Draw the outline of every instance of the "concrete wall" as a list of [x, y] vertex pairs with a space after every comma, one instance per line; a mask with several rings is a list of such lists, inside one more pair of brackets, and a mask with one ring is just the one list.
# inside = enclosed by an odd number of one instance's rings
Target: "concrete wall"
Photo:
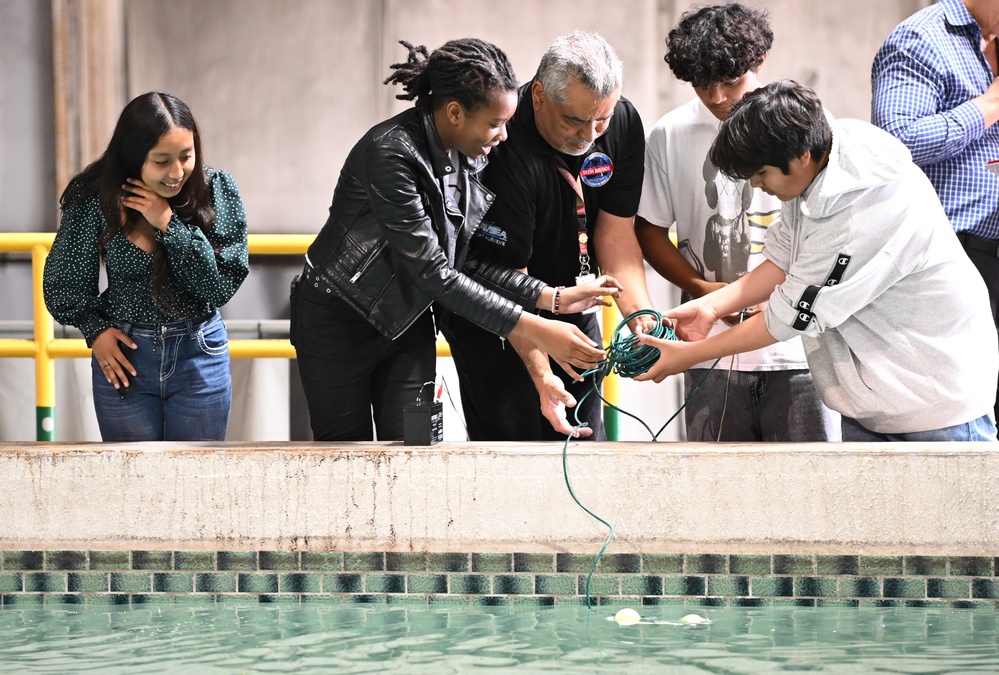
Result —
[[[80, 550], [150, 550], [437, 551], [595, 552], [607, 536], [607, 529], [574, 503], [564, 482], [561, 444], [450, 444], [425, 448], [359, 443], [320, 446], [279, 444], [0, 445], [0, 549]], [[866, 444], [812, 445], [572, 443], [568, 457], [569, 478], [581, 503], [615, 527], [612, 552], [933, 556], [992, 556], [999, 548], [999, 452], [987, 444]]]

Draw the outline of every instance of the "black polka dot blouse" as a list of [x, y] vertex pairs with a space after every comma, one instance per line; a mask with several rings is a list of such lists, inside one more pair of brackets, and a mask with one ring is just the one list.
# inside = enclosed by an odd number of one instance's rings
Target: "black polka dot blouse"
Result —
[[157, 237], [166, 248], [170, 268], [168, 282], [179, 316], [166, 316], [152, 301], [150, 280], [153, 256], [131, 242], [121, 231], [106, 245], [104, 262], [108, 287], [100, 291], [99, 282], [101, 261], [97, 241], [105, 222], [96, 193], [76, 207], [65, 211], [44, 268], [43, 286], [46, 305], [58, 323], [78, 327], [90, 347], [99, 334], [111, 326], [110, 319], [137, 324], [156, 324], [203, 316], [224, 305], [236, 292], [248, 273], [247, 227], [244, 209], [235, 181], [225, 171], [208, 169], [209, 191], [215, 211], [214, 231], [207, 237], [197, 226], [184, 223], [174, 213], [166, 231]]

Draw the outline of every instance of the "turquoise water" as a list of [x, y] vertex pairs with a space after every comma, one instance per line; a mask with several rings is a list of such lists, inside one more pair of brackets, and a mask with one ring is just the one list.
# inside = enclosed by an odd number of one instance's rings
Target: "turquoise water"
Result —
[[[90, 605], [55, 605], [0, 610], [0, 673], [466, 673], [470, 672], [659, 673], [663, 674], [800, 672], [925, 674], [999, 672], [999, 612], [995, 609], [826, 607], [814, 608], [774, 607], [761, 608], [664, 606], [655, 609], [659, 621], [674, 621], [693, 612], [711, 621], [704, 625], [644, 624], [625, 626], [606, 620], [622, 606], [588, 609], [574, 606], [539, 609], [510, 607], [395, 608], [389, 605], [164, 605], [124, 608]], [[649, 620], [650, 609], [636, 608]]]

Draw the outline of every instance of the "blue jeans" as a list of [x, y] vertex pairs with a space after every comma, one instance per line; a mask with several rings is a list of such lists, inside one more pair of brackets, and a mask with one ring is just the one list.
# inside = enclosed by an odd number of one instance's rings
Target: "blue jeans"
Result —
[[966, 423], [944, 428], [919, 432], [884, 434], [871, 431], [862, 426], [856, 419], [842, 417], [843, 442], [941, 442], [954, 441], [997, 442], [997, 432], [993, 414], [989, 413], [977, 419]]
[[92, 375], [95, 408], [102, 437], [105, 442], [130, 441], [224, 440], [231, 406], [231, 379], [227, 331], [218, 311], [206, 318], [155, 325], [141, 325], [113, 322], [118, 329], [130, 336], [137, 346], [134, 350], [126, 346], [121, 348], [136, 371], [136, 376], [128, 376], [129, 386], [124, 397], [106, 379], [98, 363], [92, 358]]
[[[840, 416], [823, 405], [814, 387], [810, 370], [753, 371], [749, 372], [733, 371], [717, 368], [710, 372], [706, 369], [691, 369], [684, 374], [685, 398], [688, 402], [684, 410], [687, 441], [693, 442], [820, 442], [840, 440]], [[703, 384], [694, 391], [703, 378]]]

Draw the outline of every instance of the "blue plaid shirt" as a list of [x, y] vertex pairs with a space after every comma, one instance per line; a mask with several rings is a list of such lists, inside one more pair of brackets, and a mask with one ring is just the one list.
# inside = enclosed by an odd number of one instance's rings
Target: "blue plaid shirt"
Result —
[[982, 112], [970, 99], [984, 94], [995, 77], [980, 48], [982, 37], [979, 26], [960, 0], [941, 0], [908, 18], [894, 29], [876, 55], [872, 71], [872, 122], [900, 139], [911, 151], [914, 162], [923, 169], [934, 186], [955, 230], [990, 239], [999, 239], [999, 178], [985, 167], [986, 162], [999, 159], [999, 123], [986, 129]]

